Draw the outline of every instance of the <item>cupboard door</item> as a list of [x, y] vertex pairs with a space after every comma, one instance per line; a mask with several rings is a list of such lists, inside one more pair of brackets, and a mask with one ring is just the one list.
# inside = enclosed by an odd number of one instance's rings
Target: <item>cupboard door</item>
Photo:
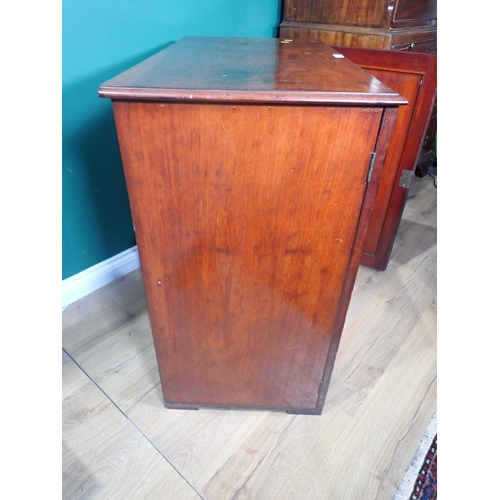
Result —
[[338, 47], [333, 47], [337, 50], [407, 99], [408, 106], [399, 108], [398, 116], [389, 147], [363, 249], [361, 264], [381, 270], [386, 270], [407, 197], [410, 182], [415, 170], [431, 116], [436, 96], [437, 56], [430, 54], [412, 53]]

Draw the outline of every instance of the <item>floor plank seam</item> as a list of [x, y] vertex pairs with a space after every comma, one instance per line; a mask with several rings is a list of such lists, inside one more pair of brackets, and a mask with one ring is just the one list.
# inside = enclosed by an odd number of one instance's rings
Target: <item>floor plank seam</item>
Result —
[[160, 381], [159, 381], [152, 387], [136, 401], [125, 410], [128, 412], [129, 412], [147, 396], [154, 390], [160, 386]]
[[267, 456], [268, 456], [269, 452], [266, 452], [262, 458], [261, 458], [253, 469], [248, 476], [244, 482], [238, 489], [234, 495], [231, 499], [232, 500], [236, 500], [236, 499], [242, 490], [243, 490], [250, 479], [254, 474], [256, 470], [260, 467], [261, 464]]
[[127, 318], [126, 318], [118, 325], [110, 328], [90, 339], [83, 344], [79, 346], [74, 350], [77, 352], [82, 350], [89, 346], [89, 345], [102, 337], [119, 329], [126, 325], [131, 321], [138, 315], [133, 314], [129, 314]]
[[142, 431], [128, 416], [116, 403], [99, 385], [74, 358], [63, 346], [63, 351], [75, 364], [81, 371], [101, 392], [112, 404], [127, 420], [161, 456], [179, 475], [202, 500], [206, 500], [199, 492], [186, 478], [168, 459], [159, 449]]
[[363, 362], [367, 356], [379, 339], [378, 335], [371, 345], [366, 351], [363, 355], [361, 360], [358, 363], [354, 369], [349, 375], [343, 382], [344, 384], [348, 382], [350, 378], [354, 375]]
[[117, 365], [113, 366], [113, 370], [115, 371], [117, 370], [138, 356], [153, 345], [153, 342], [151, 342], [144, 347], [140, 349], [132, 356], [131, 357], [124, 360], [120, 363]]

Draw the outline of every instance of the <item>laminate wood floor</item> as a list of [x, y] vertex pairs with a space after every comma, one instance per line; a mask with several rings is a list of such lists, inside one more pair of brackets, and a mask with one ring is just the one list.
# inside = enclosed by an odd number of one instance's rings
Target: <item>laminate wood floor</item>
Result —
[[360, 267], [323, 414], [317, 417], [273, 412], [212, 410], [166, 410], [163, 405], [140, 269], [67, 307], [63, 312], [62, 401], [62, 498], [66, 500], [87, 499], [209, 500], [244, 499], [271, 500], [283, 499], [390, 500], [407, 468], [437, 404], [436, 361], [436, 190], [430, 178], [414, 179], [388, 269], [384, 273]]

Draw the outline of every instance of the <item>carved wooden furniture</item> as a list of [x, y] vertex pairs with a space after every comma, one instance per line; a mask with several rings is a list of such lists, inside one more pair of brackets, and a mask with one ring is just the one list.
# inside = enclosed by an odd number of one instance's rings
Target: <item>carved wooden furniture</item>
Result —
[[99, 87], [99, 96], [111, 98], [129, 195], [165, 404], [169, 409], [207, 407], [269, 409], [308, 414], [321, 414], [357, 270], [369, 218], [398, 108], [405, 99], [321, 41], [297, 40], [187, 37]]

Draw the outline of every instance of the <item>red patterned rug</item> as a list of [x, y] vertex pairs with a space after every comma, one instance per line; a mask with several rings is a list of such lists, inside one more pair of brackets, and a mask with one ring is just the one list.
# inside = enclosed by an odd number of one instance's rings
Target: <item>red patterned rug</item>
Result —
[[437, 500], [437, 435], [436, 435], [426, 455], [414, 485], [412, 494], [410, 500]]
[[437, 411], [435, 411], [431, 418], [423, 435], [413, 459], [400, 483], [392, 500], [437, 500]]

